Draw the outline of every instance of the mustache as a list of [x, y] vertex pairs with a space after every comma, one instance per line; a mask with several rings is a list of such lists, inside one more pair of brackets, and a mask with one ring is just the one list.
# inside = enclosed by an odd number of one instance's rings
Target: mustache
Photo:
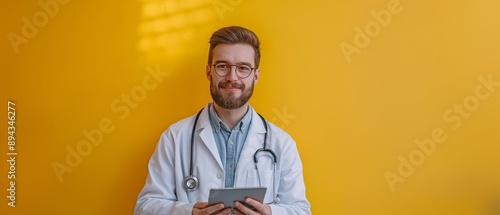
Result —
[[227, 88], [227, 87], [239, 89], [244, 89], [244, 85], [242, 84], [241, 84], [234, 82], [228, 81], [224, 81], [226, 82], [220, 82], [218, 85], [219, 88]]

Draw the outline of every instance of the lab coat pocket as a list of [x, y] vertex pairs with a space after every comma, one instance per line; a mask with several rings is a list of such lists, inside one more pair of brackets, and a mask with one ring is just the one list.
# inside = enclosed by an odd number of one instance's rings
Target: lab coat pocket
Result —
[[249, 187], [266, 187], [267, 189], [264, 200], [264, 203], [267, 203], [273, 201], [273, 188], [274, 190], [273, 183], [273, 176], [274, 178], [273, 170], [257, 170], [248, 170], [247, 175], [247, 179], [246, 186]]

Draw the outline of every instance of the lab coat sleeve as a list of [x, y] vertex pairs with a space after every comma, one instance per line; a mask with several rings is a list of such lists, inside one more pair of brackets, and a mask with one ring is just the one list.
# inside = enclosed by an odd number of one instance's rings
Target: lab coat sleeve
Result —
[[175, 146], [171, 129], [167, 129], [162, 135], [150, 160], [148, 166], [149, 172], [144, 186], [138, 197], [134, 213], [136, 215], [176, 215], [187, 214], [191, 215], [194, 204], [190, 204], [177, 201], [175, 179], [174, 158], [175, 152]]
[[277, 194], [280, 199], [278, 203], [270, 205], [273, 214], [302, 215], [311, 215], [310, 204], [306, 197], [305, 190], [305, 186], [302, 168], [302, 163], [294, 140], [284, 131], [278, 128], [274, 133], [281, 133], [280, 136], [286, 136], [285, 140], [283, 143], [283, 148], [280, 155], [281, 159], [281, 174], [279, 177], [280, 183]]

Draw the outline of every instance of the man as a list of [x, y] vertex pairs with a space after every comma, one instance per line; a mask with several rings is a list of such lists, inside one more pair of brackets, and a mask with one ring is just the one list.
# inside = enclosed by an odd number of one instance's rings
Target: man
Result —
[[[197, 114], [171, 125], [162, 135], [148, 165], [149, 173], [145, 185], [139, 195], [135, 209], [135, 215], [170, 214], [224, 214], [261, 214], [265, 215], [276, 214], [310, 214], [310, 204], [306, 198], [301, 161], [294, 141], [286, 132], [261, 118], [248, 103], [253, 91], [253, 87], [260, 79], [260, 43], [256, 35], [250, 30], [236, 26], [219, 29], [211, 36], [206, 76], [210, 83], [210, 91], [214, 102], [210, 103]], [[252, 209], [236, 201], [234, 210], [221, 204], [208, 205], [209, 190], [213, 188], [234, 187], [256, 187], [259, 186], [268, 187], [263, 203], [250, 198], [245, 199], [245, 203], [253, 207]], [[257, 153], [258, 163], [254, 163], [254, 153], [263, 148], [267, 149]]]

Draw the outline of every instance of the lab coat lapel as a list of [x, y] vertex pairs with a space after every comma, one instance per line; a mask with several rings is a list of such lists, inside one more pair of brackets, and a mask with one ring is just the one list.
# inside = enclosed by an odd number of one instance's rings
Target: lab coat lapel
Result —
[[[247, 166], [248, 162], [254, 164], [253, 157], [256, 150], [263, 147], [264, 135], [266, 131], [261, 119], [252, 108], [252, 119], [249, 132], [242, 150], [238, 163], [237, 172], [241, 171], [245, 168], [240, 168], [244, 165]], [[240, 173], [236, 175], [241, 175]]]
[[207, 105], [200, 116], [197, 127], [196, 126], [196, 131], [198, 131], [202, 129], [200, 133], [199, 134], [200, 138], [205, 146], [208, 148], [214, 158], [215, 158], [221, 169], [223, 169], [222, 163], [217, 148], [214, 137], [213, 136], [213, 130], [211, 125], [210, 124], [208, 113], [209, 106]]

